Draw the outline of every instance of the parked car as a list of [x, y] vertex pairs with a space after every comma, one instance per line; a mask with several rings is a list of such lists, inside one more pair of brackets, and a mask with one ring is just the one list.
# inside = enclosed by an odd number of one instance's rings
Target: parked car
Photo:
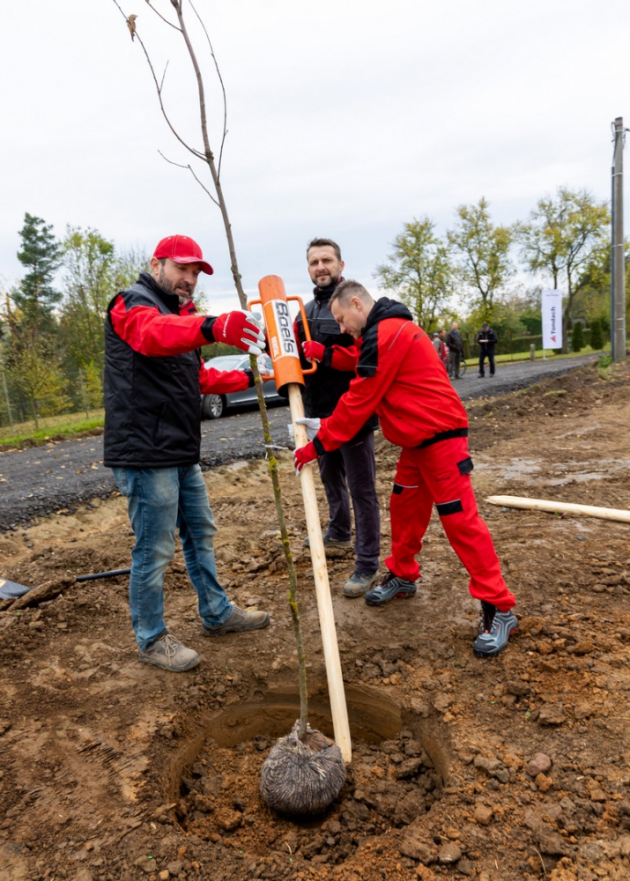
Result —
[[[224, 415], [228, 409], [257, 402], [256, 388], [252, 387], [246, 390], [219, 395], [202, 395], [201, 406], [202, 419], [217, 419]], [[249, 355], [235, 354], [214, 357], [205, 362], [206, 366], [221, 370], [230, 370], [243, 369], [250, 366]], [[263, 383], [265, 402], [281, 401], [286, 402], [277, 392], [275, 381], [269, 380]], [[260, 369], [264, 365], [269, 371], [273, 371], [271, 359], [267, 354], [259, 356], [259, 363]]]

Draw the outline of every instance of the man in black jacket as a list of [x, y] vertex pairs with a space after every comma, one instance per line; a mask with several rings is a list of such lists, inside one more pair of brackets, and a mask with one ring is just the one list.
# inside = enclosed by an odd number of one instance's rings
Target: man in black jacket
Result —
[[477, 342], [480, 348], [479, 363], [479, 378], [484, 378], [484, 369], [485, 359], [488, 357], [490, 377], [495, 375], [495, 360], [494, 356], [497, 339], [497, 335], [488, 323], [483, 323], [481, 331], [477, 334]]
[[[354, 509], [356, 563], [354, 571], [343, 588], [344, 595], [351, 598], [363, 596], [378, 579], [380, 543], [380, 516], [375, 484], [374, 432], [378, 424], [376, 417], [371, 417], [352, 439], [343, 444], [339, 449], [320, 457], [318, 464], [329, 507], [329, 522], [323, 538], [325, 547], [352, 548], [349, 495]], [[351, 336], [341, 332], [327, 305], [342, 277], [344, 263], [337, 243], [329, 239], [315, 238], [307, 247], [308, 272], [315, 286], [313, 299], [305, 306], [312, 341], [307, 341], [300, 316], [296, 323], [297, 337], [301, 344], [304, 357], [318, 362], [317, 372], [306, 377], [303, 394], [306, 416], [324, 418], [330, 416], [355, 375], [358, 351]]]
[[243, 390], [254, 383], [251, 371], [220, 371], [204, 368], [199, 347], [212, 342], [224, 342], [256, 355], [261, 353], [265, 338], [255, 318], [248, 312], [236, 311], [213, 317], [198, 315], [191, 299], [200, 271], [211, 275], [214, 269], [204, 261], [200, 247], [187, 236], [169, 236], [159, 243], [150, 262], [151, 273], [142, 273], [133, 287], [115, 296], [109, 304], [105, 328], [105, 409], [104, 464], [112, 468], [121, 493], [128, 498], [128, 512], [136, 540], [132, 555], [129, 597], [132, 622], [142, 661], [175, 672], [191, 669], [201, 661], [197, 652], [183, 645], [168, 632], [163, 613], [163, 575], [173, 556], [177, 526], [188, 573], [197, 595], [203, 633], [209, 636], [264, 627], [270, 622], [266, 612], [246, 612], [231, 604], [216, 577], [213, 541], [216, 528], [200, 467], [200, 394]]
[[457, 322], [452, 322], [451, 328], [446, 338], [446, 342], [449, 352], [449, 359], [452, 370], [452, 377], [459, 380], [459, 368], [460, 362], [463, 357], [464, 347], [463, 341], [459, 331]]

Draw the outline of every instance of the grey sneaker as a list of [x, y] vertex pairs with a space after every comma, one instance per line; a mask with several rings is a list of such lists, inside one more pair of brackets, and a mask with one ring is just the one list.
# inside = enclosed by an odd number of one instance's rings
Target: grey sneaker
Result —
[[[323, 533], [323, 541], [324, 547], [347, 549], [352, 549], [353, 545], [351, 539], [346, 540], [336, 539], [330, 536], [328, 532]], [[310, 541], [308, 535], [304, 540], [304, 547], [310, 547]]]
[[203, 633], [208, 636], [214, 636], [221, 635], [232, 632], [238, 632], [259, 629], [266, 627], [270, 622], [270, 617], [268, 613], [261, 611], [245, 611], [233, 605], [230, 617], [222, 624], [216, 627], [209, 627], [203, 624]]
[[139, 652], [140, 661], [145, 662], [173, 672], [184, 672], [197, 666], [201, 660], [200, 655], [192, 649], [186, 647], [173, 636], [168, 633], [160, 637], [147, 649]]
[[474, 654], [479, 657], [495, 657], [507, 647], [510, 634], [518, 625], [518, 620], [512, 611], [502, 612], [498, 611], [495, 606], [482, 600], [481, 617], [482, 615], [481, 630], [473, 645]]
[[343, 588], [343, 595], [352, 598], [356, 598], [364, 595], [378, 580], [378, 571], [371, 573], [362, 573], [355, 571], [350, 577]]
[[384, 580], [376, 587], [365, 594], [365, 599], [368, 605], [380, 606], [385, 604], [396, 597], [406, 598], [410, 598], [415, 595], [417, 590], [416, 583], [399, 578], [389, 571]]

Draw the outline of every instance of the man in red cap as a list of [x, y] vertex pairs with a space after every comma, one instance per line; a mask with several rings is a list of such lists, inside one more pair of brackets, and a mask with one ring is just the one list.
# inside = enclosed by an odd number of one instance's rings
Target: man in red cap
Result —
[[142, 661], [176, 672], [192, 669], [201, 661], [198, 653], [180, 643], [168, 630], [163, 617], [163, 578], [174, 552], [177, 527], [188, 572], [198, 598], [198, 607], [204, 635], [212, 636], [266, 627], [270, 616], [263, 611], [245, 612], [232, 604], [216, 577], [213, 541], [216, 528], [200, 466], [200, 395], [242, 390], [254, 384], [251, 370], [222, 372], [204, 367], [199, 349], [207, 343], [224, 342], [257, 356], [266, 344], [260, 326], [252, 314], [239, 310], [212, 317], [198, 314], [191, 298], [200, 273], [214, 274], [197, 243], [187, 236], [169, 236], [159, 243], [150, 262], [150, 273], [143, 272], [131, 289], [115, 295], [108, 307], [105, 329], [105, 411], [104, 464], [112, 468], [121, 492], [128, 500], [128, 511], [136, 542], [133, 550], [129, 592], [131, 617]]

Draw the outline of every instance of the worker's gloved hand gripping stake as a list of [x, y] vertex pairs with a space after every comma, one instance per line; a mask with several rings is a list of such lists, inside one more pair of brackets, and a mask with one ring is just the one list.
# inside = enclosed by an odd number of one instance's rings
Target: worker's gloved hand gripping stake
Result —
[[[349, 725], [331, 596], [312, 468], [304, 467], [300, 476], [313, 569], [335, 739], [345, 763], [350, 763], [352, 758]], [[301, 447], [307, 443], [306, 428], [296, 420], [305, 417], [300, 386], [304, 385], [303, 373], [313, 373], [317, 367], [314, 361], [312, 370], [302, 371], [297, 343], [287, 301], [298, 301], [302, 315], [306, 337], [310, 339], [308, 324], [301, 299], [297, 297], [287, 297], [282, 279], [276, 276], [267, 276], [259, 282], [260, 300], [249, 302], [249, 308], [258, 303], [263, 306], [266, 328], [277, 388], [287, 388], [296, 445]]]

